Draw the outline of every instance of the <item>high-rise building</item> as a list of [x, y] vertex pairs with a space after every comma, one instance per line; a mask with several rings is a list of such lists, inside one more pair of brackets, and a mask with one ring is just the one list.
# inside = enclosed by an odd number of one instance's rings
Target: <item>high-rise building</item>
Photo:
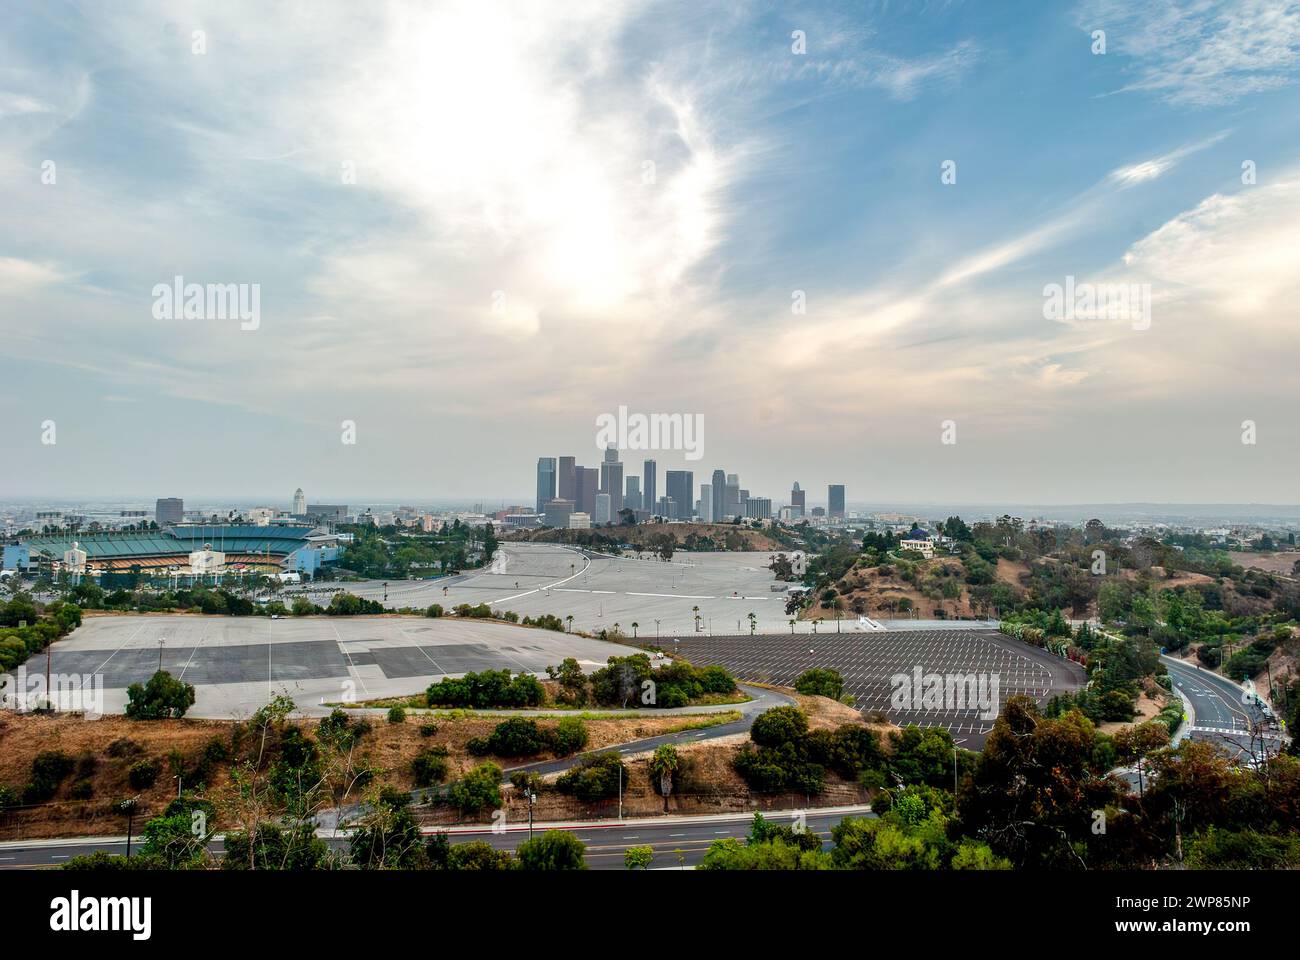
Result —
[[673, 501], [674, 512], [671, 518], [675, 519], [690, 520], [694, 501], [694, 486], [693, 471], [681, 470], [671, 470], [666, 472], [666, 493], [668, 498]]
[[622, 508], [623, 488], [623, 464], [617, 459], [618, 453], [616, 446], [611, 445], [606, 449], [604, 459], [600, 466], [600, 492], [609, 495], [612, 516], [616, 516]]
[[700, 520], [705, 523], [714, 522], [713, 512], [712, 491], [712, 484], [701, 484], [699, 501], [700, 505]]
[[641, 478], [634, 476], [628, 476], [625, 481], [624, 509], [641, 510], [643, 503], [640, 486]]
[[293, 506], [292, 513], [296, 516], [303, 516], [306, 512], [306, 501], [304, 491], [299, 487], [295, 492], [293, 499]]
[[712, 472], [711, 485], [712, 506], [711, 513], [714, 522], [722, 522], [726, 512], [726, 476], [725, 471], [718, 469]]
[[599, 469], [579, 466], [576, 467], [575, 500], [576, 510], [589, 516], [595, 513], [595, 499], [599, 491]]
[[571, 515], [574, 511], [574, 501], [567, 499], [558, 498], [550, 501], [544, 505], [544, 522], [548, 527], [557, 528], [568, 528]]
[[537, 462], [535, 512], [540, 514], [544, 512], [546, 504], [557, 497], [556, 471], [556, 459], [552, 457], [539, 457]]
[[670, 497], [664, 496], [657, 501], [654, 508], [655, 514], [660, 517], [670, 519], [676, 516], [676, 505]]
[[161, 498], [156, 501], [155, 521], [159, 526], [183, 522], [184, 513], [183, 498]]
[[743, 512], [743, 504], [740, 493], [739, 479], [737, 474], [728, 474], [726, 480], [726, 487], [724, 501], [724, 515], [721, 520], [729, 521]]
[[596, 497], [595, 510], [593, 517], [594, 523], [599, 524], [608, 523], [611, 519], [611, 496], [607, 493], [598, 493]]
[[647, 507], [652, 510], [656, 509], [658, 499], [657, 476], [657, 462], [653, 459], [643, 460], [643, 501]]
[[747, 498], [745, 502], [745, 517], [753, 519], [770, 519], [772, 515], [772, 504], [770, 498]]
[[562, 499], [576, 500], [576, 458], [572, 456], [563, 456], [558, 458], [558, 464], [556, 482], [557, 488], [556, 497]]
[[790, 503], [792, 516], [796, 518], [801, 518], [805, 516], [806, 508], [806, 501], [805, 492], [800, 487], [799, 483], [795, 481], [791, 493], [791, 501]]
[[845, 486], [842, 484], [832, 484], [828, 486], [828, 513], [831, 518], [845, 518]]

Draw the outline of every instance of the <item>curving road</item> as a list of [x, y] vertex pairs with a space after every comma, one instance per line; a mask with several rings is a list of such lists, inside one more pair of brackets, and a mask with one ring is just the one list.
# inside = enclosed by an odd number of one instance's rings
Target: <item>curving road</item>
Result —
[[1247, 758], [1252, 764], [1281, 749], [1283, 739], [1276, 727], [1270, 723], [1271, 714], [1246, 695], [1243, 688], [1229, 679], [1181, 659], [1162, 654], [1161, 660], [1166, 666], [1174, 686], [1193, 707], [1187, 736], [1216, 743], [1235, 758]]

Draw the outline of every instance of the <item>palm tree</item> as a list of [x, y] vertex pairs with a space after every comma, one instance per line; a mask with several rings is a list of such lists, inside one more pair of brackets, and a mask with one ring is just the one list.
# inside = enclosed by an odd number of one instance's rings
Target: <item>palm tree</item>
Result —
[[651, 777], [658, 779], [661, 794], [664, 800], [664, 812], [667, 813], [669, 808], [669, 800], [673, 787], [673, 776], [680, 766], [681, 762], [680, 757], [675, 747], [670, 744], [664, 744], [656, 749], [648, 765], [648, 771]]
[[794, 628], [796, 621], [793, 617], [787, 621], [791, 629], [791, 634], [794, 635]]
[[565, 619], [568, 625], [568, 632], [572, 632], [572, 623], [574, 619], [572, 615], [568, 615]]
[[750, 624], [751, 636], [754, 635], [756, 628], [756, 615], [752, 612], [746, 614]]
[[639, 627], [639, 622], [633, 621], [631, 625], [633, 632], [634, 640], [637, 636], [637, 631]]
[[695, 625], [695, 631], [699, 633], [700, 610], [699, 606], [695, 605], [692, 609], [693, 610]]

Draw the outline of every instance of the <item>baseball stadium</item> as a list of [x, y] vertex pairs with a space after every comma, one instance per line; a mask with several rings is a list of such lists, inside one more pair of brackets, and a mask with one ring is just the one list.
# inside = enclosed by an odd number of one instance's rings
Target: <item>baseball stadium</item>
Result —
[[24, 566], [47, 567], [53, 572], [67, 569], [92, 575], [124, 573], [168, 574], [245, 573], [314, 572], [320, 563], [337, 558], [340, 537], [323, 529], [305, 524], [242, 525], [178, 524], [154, 530], [82, 533], [24, 538], [18, 546], [26, 555], [18, 559]]

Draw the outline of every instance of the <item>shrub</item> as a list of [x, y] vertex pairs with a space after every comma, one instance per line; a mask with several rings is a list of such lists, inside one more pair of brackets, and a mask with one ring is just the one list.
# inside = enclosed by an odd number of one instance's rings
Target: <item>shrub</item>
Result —
[[573, 796], [584, 802], [592, 802], [618, 795], [620, 782], [626, 783], [627, 778], [626, 769], [617, 752], [609, 751], [582, 758], [568, 771], [557, 778], [556, 787], [562, 793]]
[[194, 686], [173, 678], [167, 671], [157, 671], [144, 686], [136, 683], [129, 686], [127, 692], [128, 701], [125, 711], [126, 716], [133, 719], [146, 720], [182, 717], [195, 700]]
[[438, 725], [433, 722], [425, 722], [420, 725], [419, 730], [420, 736], [428, 738], [436, 735], [438, 731]]
[[516, 852], [518, 869], [531, 871], [574, 870], [586, 869], [585, 858], [585, 845], [573, 834], [567, 831], [553, 830], [521, 843]]
[[472, 770], [463, 777], [452, 784], [448, 792], [448, 801], [463, 814], [476, 813], [487, 807], [499, 807], [501, 803], [500, 785], [501, 779], [501, 769], [494, 764], [484, 763]]
[[136, 790], [145, 790], [151, 788], [156, 782], [161, 772], [161, 761], [153, 758], [136, 761], [128, 770], [128, 781], [131, 787]]
[[558, 756], [567, 756], [583, 749], [589, 741], [589, 735], [585, 724], [580, 717], [565, 717], [559, 721], [551, 737], [554, 751]]
[[417, 787], [427, 787], [445, 780], [448, 772], [447, 749], [439, 747], [424, 750], [417, 754], [412, 761], [411, 768], [414, 781]]
[[807, 732], [808, 724], [806, 715], [795, 706], [783, 706], [770, 709], [761, 714], [755, 719], [750, 732], [751, 740], [760, 746], [775, 747], [797, 740]]
[[425, 617], [436, 618], [441, 617], [444, 612], [443, 608], [440, 604], [434, 603], [427, 608], [425, 612]]
[[61, 784], [73, 771], [76, 765], [73, 759], [60, 751], [46, 751], [37, 755], [33, 760], [31, 766], [31, 777], [23, 792], [23, 803], [28, 804], [45, 803], [53, 797]]
[[547, 749], [551, 743], [551, 739], [538, 725], [535, 720], [524, 718], [510, 718], [498, 724], [491, 735], [482, 743], [485, 752], [507, 757], [524, 757], [533, 756]]
[[837, 701], [843, 696], [844, 684], [842, 676], [838, 671], [828, 668], [813, 668], [806, 671], [796, 679], [794, 687], [800, 694], [824, 696]]
[[392, 706], [387, 713], [387, 721], [391, 724], [401, 724], [405, 723], [406, 717], [406, 713], [403, 707], [399, 706]]

